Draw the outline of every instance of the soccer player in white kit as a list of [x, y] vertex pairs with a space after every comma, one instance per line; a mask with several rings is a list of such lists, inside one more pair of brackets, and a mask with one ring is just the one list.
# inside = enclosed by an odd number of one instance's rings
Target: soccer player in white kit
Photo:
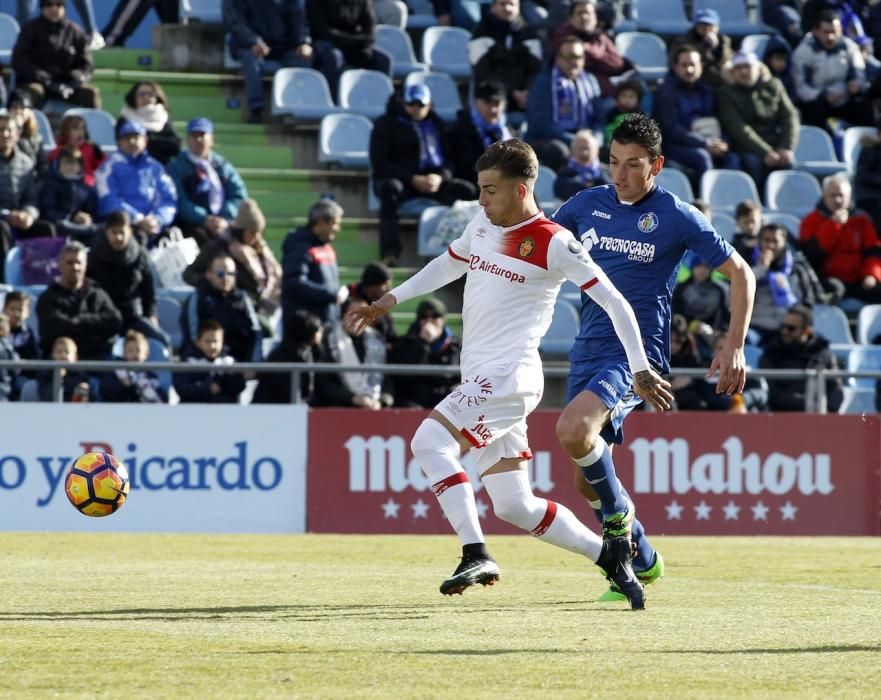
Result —
[[527, 461], [532, 457], [527, 440], [526, 418], [539, 404], [543, 389], [543, 375], [538, 346], [551, 321], [555, 299], [565, 278], [575, 283], [607, 311], [623, 344], [632, 372], [643, 380], [633, 388], [660, 410], [668, 409], [672, 399], [668, 384], [650, 368], [632, 309], [593, 262], [570, 231], [546, 219], [536, 204], [533, 192], [539, 164], [533, 150], [518, 138], [494, 143], [476, 163], [482, 210], [466, 227], [461, 237], [451, 243], [447, 252], [431, 261], [418, 273], [369, 306], [352, 312], [359, 330], [400, 303], [435, 290], [466, 274], [463, 308], [462, 382], [422, 421], [410, 444], [448, 520], [460, 537], [463, 553], [461, 564], [439, 589], [449, 596], [477, 583], [490, 585], [499, 579], [500, 569], [488, 553], [479, 521], [472, 485], [457, 458], [467, 449], [476, 449], [475, 461], [497, 516], [547, 542], [585, 556], [599, 565], [624, 592], [634, 609], [644, 607], [643, 590], [631, 569], [631, 544], [628, 537], [602, 539], [585, 527], [566, 506], [534, 496], [528, 480]]

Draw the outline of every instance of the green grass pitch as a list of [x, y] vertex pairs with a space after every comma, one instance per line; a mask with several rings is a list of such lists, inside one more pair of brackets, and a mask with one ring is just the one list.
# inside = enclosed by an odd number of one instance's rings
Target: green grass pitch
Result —
[[3, 534], [0, 584], [0, 696], [14, 698], [82, 697], [157, 698], [614, 698], [821, 697], [864, 698], [881, 696], [881, 540], [869, 538], [656, 538], [667, 560], [667, 578], [648, 589], [647, 610], [633, 613], [625, 605], [592, 602], [606, 587], [591, 563], [527, 537], [489, 537], [490, 548], [502, 568], [502, 581], [494, 587], [470, 589], [462, 597], [443, 598], [436, 588], [457, 563], [456, 537], [352, 536], [242, 536]]

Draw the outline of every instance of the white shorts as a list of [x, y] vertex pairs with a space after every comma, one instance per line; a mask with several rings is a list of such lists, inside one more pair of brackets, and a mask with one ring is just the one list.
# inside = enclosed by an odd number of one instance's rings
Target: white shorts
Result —
[[473, 446], [478, 473], [482, 474], [503, 458], [516, 458], [529, 459], [533, 456], [528, 446], [526, 417], [539, 405], [543, 390], [543, 373], [540, 365], [515, 364], [507, 366], [482, 369], [463, 377], [462, 382], [434, 408], [450, 421]]

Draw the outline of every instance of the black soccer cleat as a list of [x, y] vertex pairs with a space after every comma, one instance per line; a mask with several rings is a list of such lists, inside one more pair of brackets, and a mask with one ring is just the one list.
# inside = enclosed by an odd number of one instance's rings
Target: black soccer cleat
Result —
[[463, 557], [459, 565], [450, 577], [442, 583], [439, 590], [444, 595], [462, 594], [465, 589], [478, 583], [484, 586], [491, 586], [500, 579], [500, 570], [496, 562], [488, 558], [467, 558]]
[[603, 539], [602, 549], [597, 564], [603, 571], [608, 581], [618, 588], [625, 595], [633, 610], [644, 609], [644, 587], [637, 578], [632, 567], [632, 545], [629, 537], [612, 537]]

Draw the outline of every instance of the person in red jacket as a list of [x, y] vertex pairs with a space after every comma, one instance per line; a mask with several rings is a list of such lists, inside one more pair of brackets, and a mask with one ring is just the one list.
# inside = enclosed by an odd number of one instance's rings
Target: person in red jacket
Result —
[[881, 303], [881, 241], [870, 217], [864, 212], [853, 208], [851, 184], [845, 174], [840, 173], [826, 177], [823, 182], [823, 196], [816, 209], [805, 217], [800, 228], [801, 248], [826, 285], [829, 279], [837, 279], [843, 284], [846, 296], [856, 298], [870, 303]]

